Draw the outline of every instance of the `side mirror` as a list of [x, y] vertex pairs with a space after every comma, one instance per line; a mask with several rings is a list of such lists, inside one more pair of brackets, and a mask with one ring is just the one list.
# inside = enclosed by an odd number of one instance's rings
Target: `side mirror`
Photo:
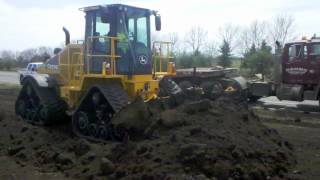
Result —
[[156, 31], [161, 31], [161, 16], [157, 14], [156, 16], [155, 14], [155, 21]]

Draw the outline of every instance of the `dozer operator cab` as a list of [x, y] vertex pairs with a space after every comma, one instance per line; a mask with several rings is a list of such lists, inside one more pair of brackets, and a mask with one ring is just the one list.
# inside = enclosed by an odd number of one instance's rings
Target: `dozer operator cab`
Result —
[[84, 69], [86, 73], [95, 74], [101, 74], [104, 68], [109, 74], [130, 75], [135, 75], [152, 74], [152, 64], [151, 60], [152, 56], [151, 51], [150, 24], [150, 16], [154, 15], [155, 17], [156, 30], [161, 30], [161, 19], [157, 12], [146, 9], [130, 6], [118, 4], [112, 4], [114, 5], [87, 7], [82, 9], [86, 14], [85, 42], [84, 53]]
[[[84, 44], [70, 43], [70, 34], [65, 27], [66, 46], [62, 51], [56, 50], [56, 56], [47, 61], [38, 73], [33, 73], [22, 82], [23, 86], [17, 99], [15, 108], [17, 115], [34, 124], [45, 125], [53, 124], [70, 116], [72, 117], [72, 130], [77, 135], [95, 141], [124, 140], [127, 136], [129, 127], [123, 127], [124, 124], [135, 124], [136, 120], [141, 120], [141, 113], [146, 108], [144, 102], [157, 99], [160, 89], [160, 79], [153, 69], [150, 32], [150, 17], [155, 16], [156, 31], [161, 29], [161, 20], [156, 11], [119, 4], [88, 7], [81, 9], [86, 13], [85, 35]], [[160, 64], [164, 58], [161, 48], [156, 57]], [[128, 114], [128, 118], [119, 118], [123, 114]], [[171, 72], [173, 72], [173, 65], [171, 61]], [[123, 119], [127, 122], [119, 122]]]

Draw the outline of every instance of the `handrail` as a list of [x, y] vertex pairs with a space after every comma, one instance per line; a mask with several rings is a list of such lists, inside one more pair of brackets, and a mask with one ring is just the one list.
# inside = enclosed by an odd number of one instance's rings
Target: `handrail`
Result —
[[[102, 65], [102, 73], [103, 75], [107, 75], [107, 74], [112, 76], [117, 74], [116, 69], [116, 65], [115, 61], [122, 56], [116, 55], [116, 49], [115, 47], [116, 43], [119, 39], [118, 37], [102, 36], [89, 36], [88, 38], [89, 40], [86, 44], [86, 48], [87, 52], [86, 53], [86, 57], [89, 59], [96, 57], [106, 58], [110, 58], [110, 68], [108, 67], [106, 67], [108, 63], [107, 62], [105, 59]], [[95, 54], [91, 54], [89, 53], [90, 45], [92, 45], [94, 39], [99, 39], [101, 38], [106, 39], [110, 39], [111, 48], [110, 49], [110, 54], [100, 55]], [[90, 72], [90, 63], [87, 63], [87, 71]], [[107, 40], [106, 43], [108, 42]]]
[[[113, 57], [112, 55], [93, 55], [89, 54], [86, 56], [95, 57], [110, 57], [108, 58]], [[118, 55], [115, 56], [113, 56], [119, 58], [122, 56], [116, 56]]]
[[[172, 62], [174, 58], [172, 55], [172, 42], [164, 41], [154, 41], [153, 44], [153, 50], [152, 48], [153, 56], [153, 70], [154, 74], [162, 74], [168, 72], [163, 70], [163, 61], [170, 62]], [[165, 50], [162, 49], [165, 48]], [[167, 66], [166, 69], [168, 68]], [[157, 48], [158, 46], [158, 50]], [[159, 63], [159, 67], [158, 65]]]

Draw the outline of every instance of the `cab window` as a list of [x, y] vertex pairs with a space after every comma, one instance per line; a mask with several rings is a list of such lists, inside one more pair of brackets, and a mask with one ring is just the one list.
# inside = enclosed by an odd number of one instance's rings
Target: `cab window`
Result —
[[88, 13], [87, 12], [86, 21], [86, 47], [87, 55], [94, 55], [92, 56], [87, 56], [85, 57], [86, 71], [92, 73], [101, 73], [102, 69], [102, 65], [106, 58], [102, 55], [109, 55], [110, 53], [110, 39], [105, 36], [112, 36], [112, 20], [110, 15], [108, 14], [104, 14], [100, 12], [93, 11]]
[[306, 59], [307, 57], [307, 47], [301, 44], [293, 44], [295, 45], [290, 45], [288, 51], [289, 49], [288, 53], [289, 57], [289, 61], [298, 60]]
[[320, 44], [314, 44], [311, 46], [311, 50], [310, 55], [313, 56], [320, 56]]
[[131, 17], [128, 21], [128, 27], [129, 39], [132, 41], [134, 41], [134, 33], [135, 35], [134, 31], [135, 33], [134, 24], [134, 19], [132, 18]]
[[109, 36], [110, 32], [110, 24], [106, 22], [102, 22], [102, 21], [101, 17], [99, 13], [97, 13], [96, 18], [96, 22], [94, 36], [101, 36], [100, 38], [96, 39], [95, 44], [95, 50], [98, 52], [107, 52], [108, 48], [109, 39], [108, 39], [102, 36]]
[[137, 41], [144, 44], [147, 48], [148, 44], [148, 43], [147, 35], [148, 37], [147, 26], [147, 19], [146, 17], [142, 17], [137, 19]]
[[110, 31], [110, 24], [108, 23], [102, 22], [101, 18], [102, 17], [98, 16], [96, 18], [96, 34], [102, 36], [108, 36]]

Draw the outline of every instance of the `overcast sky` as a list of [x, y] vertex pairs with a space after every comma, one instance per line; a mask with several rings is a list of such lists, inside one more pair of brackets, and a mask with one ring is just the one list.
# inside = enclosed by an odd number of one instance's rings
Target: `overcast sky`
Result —
[[256, 20], [269, 20], [278, 14], [288, 14], [294, 16], [297, 29], [299, 35], [304, 35], [309, 37], [315, 33], [320, 34], [320, 15], [319, 11], [320, 7], [320, 0], [219, 0], [136, 0], [54, 0], [32, 0], [0, 0], [0, 50], [6, 49], [17, 50], [41, 46], [59, 46], [64, 40], [64, 35], [62, 31], [62, 26], [66, 26], [71, 32], [72, 39], [83, 39], [84, 25], [84, 13], [78, 10], [81, 7], [101, 4], [122, 3], [157, 10], [161, 13], [163, 26], [162, 27], [162, 32], [178, 32], [182, 39], [192, 26], [198, 26], [202, 27], [208, 31], [208, 39], [216, 40], [218, 29], [225, 24], [230, 23], [237, 25], [245, 26]]

